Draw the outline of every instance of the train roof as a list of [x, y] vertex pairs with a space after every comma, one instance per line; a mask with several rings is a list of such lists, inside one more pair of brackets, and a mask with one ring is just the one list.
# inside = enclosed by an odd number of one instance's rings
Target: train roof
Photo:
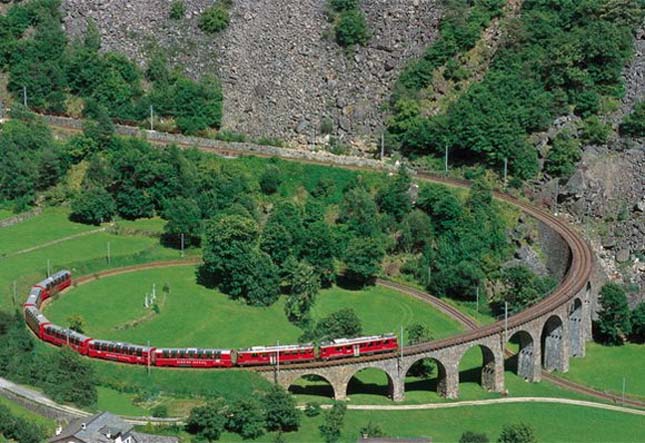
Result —
[[27, 312], [31, 315], [37, 320], [39, 324], [47, 323], [51, 323], [50, 322], [38, 308], [34, 306], [30, 306], [26, 308], [26, 312]]
[[27, 299], [25, 303], [26, 304], [33, 304], [35, 305], [37, 301], [40, 296], [39, 294], [30, 294]]
[[38, 283], [37, 285], [42, 285], [46, 286], [48, 282], [50, 282], [67, 275], [71, 275], [71, 271], [67, 270], [62, 270], [55, 273], [43, 280]]
[[148, 350], [152, 348], [153, 347], [128, 343], [111, 341], [98, 339], [92, 339], [92, 342], [99, 344], [114, 345], [122, 347], [128, 347], [139, 348], [144, 350]]
[[72, 329], [64, 328], [58, 325], [52, 324], [51, 323], [48, 327], [59, 330], [60, 331], [66, 335], [70, 337], [75, 337], [82, 341], [92, 338], [73, 330]]
[[240, 349], [240, 351], [245, 352], [269, 352], [286, 351], [306, 349], [313, 349], [313, 343], [307, 343], [305, 344], [290, 345], [270, 346], [254, 346], [250, 348]]
[[214, 352], [225, 353], [229, 353], [232, 351], [229, 349], [225, 349], [205, 348], [155, 348], [156, 352], [172, 352], [176, 351], [191, 352], [198, 352], [196, 353], [205, 352]]
[[33, 295], [39, 295], [41, 292], [42, 294], [42, 288], [35, 286], [33, 286], [30, 290], [30, 296]]
[[342, 338], [336, 339], [329, 341], [324, 342], [321, 344], [325, 346], [334, 345], [343, 345], [359, 343], [392, 338], [396, 338], [395, 334], [389, 333], [381, 335], [374, 336], [370, 336], [351, 338]]

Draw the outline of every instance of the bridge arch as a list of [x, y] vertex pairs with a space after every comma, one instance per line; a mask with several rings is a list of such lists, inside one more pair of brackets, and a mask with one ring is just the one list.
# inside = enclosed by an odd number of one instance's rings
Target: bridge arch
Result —
[[[406, 393], [410, 391], [431, 391], [435, 392], [442, 397], [448, 397], [448, 380], [446, 366], [437, 358], [428, 356], [424, 356], [412, 361], [407, 368], [403, 368], [405, 372], [402, 371], [404, 388]], [[408, 381], [406, 379], [410, 377], [414, 377], [417, 379]], [[419, 366], [430, 362], [430, 365], [423, 367]]]
[[555, 314], [550, 316], [544, 324], [541, 335], [542, 363], [543, 367], [548, 371], [552, 371], [556, 370], [562, 372], [566, 371], [568, 365], [566, 351], [564, 324], [562, 319], [559, 315]]
[[536, 342], [531, 333], [525, 330], [520, 330], [511, 335], [508, 342], [518, 346], [518, 352], [510, 357], [506, 359], [507, 364], [507, 368], [511, 370], [526, 381], [532, 382], [538, 380], [539, 362], [540, 353]]
[[[397, 401], [403, 398], [403, 388], [399, 382], [399, 378], [397, 373], [390, 373], [387, 369], [377, 366], [364, 366], [351, 371], [342, 383], [337, 387], [345, 392], [336, 392], [337, 398], [345, 398], [348, 396], [359, 394], [365, 394], [382, 395]], [[386, 378], [386, 384], [382, 383], [382, 375], [384, 374]], [[362, 378], [356, 377], [362, 372], [364, 373]]]
[[[503, 361], [502, 354], [496, 357], [496, 353], [486, 344], [476, 343], [464, 349], [457, 361], [457, 366], [459, 373], [459, 383], [467, 381], [477, 381], [485, 390], [492, 391], [497, 391], [501, 390], [500, 380], [503, 380]], [[465, 359], [464, 357], [475, 347], [479, 348], [481, 352], [482, 362], [478, 367], [474, 367], [465, 371], [461, 371], [461, 366]], [[503, 381], [501, 383], [503, 386]]]
[[568, 316], [569, 341], [570, 353], [572, 357], [580, 357], [584, 355], [584, 326], [582, 322], [583, 318], [583, 304], [580, 298], [576, 297], [570, 306]]
[[309, 374], [303, 374], [298, 376], [287, 382], [288, 383], [287, 390], [293, 394], [300, 395], [318, 396], [336, 399], [336, 389], [333, 383], [326, 377], [322, 375], [314, 373]]

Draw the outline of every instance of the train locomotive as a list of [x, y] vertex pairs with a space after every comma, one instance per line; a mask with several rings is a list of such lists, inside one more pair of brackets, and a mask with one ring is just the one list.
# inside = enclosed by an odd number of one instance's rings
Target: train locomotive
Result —
[[393, 352], [398, 349], [397, 337], [392, 334], [353, 338], [342, 338], [315, 345], [311, 343], [276, 346], [256, 346], [244, 349], [160, 348], [91, 338], [73, 330], [61, 327], [50, 322], [40, 310], [43, 302], [72, 284], [72, 276], [70, 271], [62, 270], [33, 286], [23, 307], [26, 324], [39, 339], [57, 346], [67, 346], [84, 356], [122, 363], [164, 367], [187, 368], [220, 368], [266, 366], [270, 365], [303, 363], [360, 357], [364, 355]]

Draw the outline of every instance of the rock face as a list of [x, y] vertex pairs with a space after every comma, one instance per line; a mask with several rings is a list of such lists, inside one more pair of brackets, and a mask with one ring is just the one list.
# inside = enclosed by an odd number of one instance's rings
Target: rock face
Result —
[[168, 49], [174, 63], [185, 67], [191, 76], [217, 72], [222, 81], [225, 99], [224, 127], [256, 136], [273, 136], [304, 143], [314, 138], [324, 120], [332, 122], [332, 131], [347, 139], [365, 139], [381, 132], [384, 121], [379, 105], [387, 100], [394, 84], [406, 62], [422, 53], [436, 34], [440, 12], [436, 0], [364, 0], [362, 4], [372, 36], [367, 47], [358, 47], [346, 52], [333, 41], [333, 26], [327, 19], [325, 11], [326, 0], [236, 0], [231, 11], [231, 21], [227, 30], [216, 36], [204, 35], [197, 27], [199, 14], [211, 4], [213, 0], [185, 0], [188, 13], [182, 21], [168, 21], [169, 0], [102, 0], [89, 2], [85, 0], [64, 0], [65, 27], [72, 36], [82, 34], [89, 17], [99, 24], [104, 49], [122, 51], [143, 64], [151, 47], [155, 44]]

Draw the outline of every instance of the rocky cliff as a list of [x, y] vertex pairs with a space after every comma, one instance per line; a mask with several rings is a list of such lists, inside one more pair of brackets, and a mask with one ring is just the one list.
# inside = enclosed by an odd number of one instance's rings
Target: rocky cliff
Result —
[[323, 120], [330, 119], [332, 131], [347, 139], [367, 139], [380, 133], [383, 126], [383, 114], [379, 106], [389, 97], [394, 83], [407, 61], [421, 54], [436, 33], [439, 9], [435, 0], [364, 0], [362, 4], [372, 35], [368, 45], [345, 52], [332, 40], [332, 27], [325, 14], [325, 0], [235, 0], [228, 29], [216, 36], [204, 35], [197, 27], [199, 14], [211, 4], [213, 0], [185, 0], [188, 15], [181, 21], [168, 20], [170, 0], [141, 0], [134, 2], [126, 0], [64, 0], [65, 27], [71, 35], [78, 36], [84, 31], [88, 19], [93, 19], [99, 26], [105, 49], [123, 52], [143, 64], [155, 44], [167, 49], [173, 63], [184, 68], [193, 76], [217, 72], [222, 81], [225, 99], [224, 127], [254, 136], [273, 136], [304, 143], [311, 141], [318, 131]]

